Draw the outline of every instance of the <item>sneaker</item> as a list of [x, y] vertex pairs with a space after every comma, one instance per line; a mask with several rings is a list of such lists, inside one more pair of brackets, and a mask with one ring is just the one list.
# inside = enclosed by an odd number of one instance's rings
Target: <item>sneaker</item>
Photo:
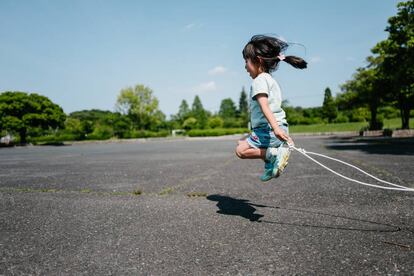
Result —
[[260, 180], [264, 182], [269, 180], [273, 178], [274, 177], [274, 173], [273, 172], [278, 165], [278, 161], [277, 156], [278, 151], [277, 148], [273, 148], [269, 147], [266, 152], [266, 158], [267, 160], [265, 162], [265, 169], [263, 174], [260, 178]]
[[281, 175], [288, 164], [288, 160], [290, 155], [291, 150], [288, 146], [287, 144], [284, 144], [277, 148], [277, 158], [278, 162], [277, 163], [274, 167], [273, 170], [273, 174], [275, 178], [280, 176]]
[[269, 169], [265, 169], [264, 172], [260, 178], [260, 180], [264, 182], [268, 181], [274, 177], [273, 174], [273, 170], [275, 169], [271, 168]]

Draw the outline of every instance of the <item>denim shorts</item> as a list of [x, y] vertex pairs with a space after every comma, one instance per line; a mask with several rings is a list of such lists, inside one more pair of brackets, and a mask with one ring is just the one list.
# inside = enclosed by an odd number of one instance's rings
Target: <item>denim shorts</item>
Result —
[[[251, 147], [255, 148], [259, 148], [278, 147], [283, 144], [284, 141], [281, 140], [277, 138], [270, 126], [264, 126], [262, 127], [253, 128], [253, 129], [251, 133], [247, 138], [246, 140]], [[287, 124], [280, 125], [280, 127], [281, 128], [288, 134], [289, 133]]]

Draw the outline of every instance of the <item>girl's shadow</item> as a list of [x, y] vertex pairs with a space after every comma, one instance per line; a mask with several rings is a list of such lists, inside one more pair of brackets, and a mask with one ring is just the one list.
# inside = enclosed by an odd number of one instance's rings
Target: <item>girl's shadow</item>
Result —
[[217, 207], [220, 209], [216, 212], [220, 214], [232, 215], [236, 215], [250, 220], [251, 221], [255, 221], [260, 222], [260, 218], [264, 216], [260, 214], [255, 214], [256, 209], [252, 206], [261, 207], [267, 207], [267, 206], [250, 203], [248, 200], [240, 199], [236, 199], [231, 197], [219, 195], [210, 195], [206, 198], [212, 201], [217, 201]]
[[[249, 200], [232, 198], [232, 197], [214, 194], [207, 196], [207, 199], [213, 201], [218, 201], [216, 206], [220, 209], [216, 213], [222, 214], [240, 216], [249, 220], [259, 222], [283, 225], [315, 228], [330, 229], [355, 231], [378, 232], [396, 232], [404, 230], [414, 233], [414, 230], [407, 227], [400, 228], [399, 226], [383, 223], [361, 219], [313, 211], [304, 210], [293, 208], [286, 208], [262, 205], [250, 203]], [[333, 225], [326, 225], [318, 223], [318, 222], [310, 224], [306, 223], [294, 223], [279, 221], [260, 220], [264, 215], [255, 213], [256, 209], [255, 207], [268, 208], [277, 209], [281, 211], [291, 212], [292, 214], [308, 214], [319, 217], [331, 218], [335, 221], [340, 219], [350, 221], [353, 225], [349, 226], [345, 225], [337, 225], [334, 221]]]

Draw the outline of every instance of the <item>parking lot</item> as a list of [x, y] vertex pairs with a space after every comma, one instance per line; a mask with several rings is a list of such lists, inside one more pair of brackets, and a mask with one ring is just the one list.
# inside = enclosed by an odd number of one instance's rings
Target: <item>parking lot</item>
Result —
[[[83, 143], [61, 146], [37, 146], [6, 148], [0, 150], [0, 275], [38, 274], [43, 275], [122, 274], [174, 275], [247, 274], [251, 275], [278, 274], [315, 274], [319, 275], [368, 274], [414, 274], [414, 193], [382, 190], [362, 186], [337, 177], [293, 151], [286, 171], [280, 178], [264, 183], [258, 179], [264, 167], [261, 160], [240, 160], [233, 154], [239, 136], [216, 138], [193, 138], [140, 140], [105, 143]], [[414, 187], [414, 140], [410, 138], [363, 138], [343, 136], [293, 136], [297, 146], [349, 162], [380, 178], [397, 184]], [[351, 177], [377, 184], [349, 167], [317, 158], [334, 169]]]

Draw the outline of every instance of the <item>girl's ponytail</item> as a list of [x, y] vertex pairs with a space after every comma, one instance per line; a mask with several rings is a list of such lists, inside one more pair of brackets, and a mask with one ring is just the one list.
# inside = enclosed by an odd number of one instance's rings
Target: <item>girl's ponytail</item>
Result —
[[288, 63], [295, 68], [302, 69], [307, 68], [307, 62], [301, 58], [296, 56], [284, 56], [283, 54], [290, 44], [282, 40], [275, 37], [263, 35], [254, 35], [244, 48], [242, 53], [245, 60], [249, 59], [263, 68], [265, 72], [271, 72], [276, 70], [280, 61], [284, 61]]
[[307, 68], [307, 62], [301, 58], [296, 56], [286, 56], [283, 60], [295, 68], [299, 69], [303, 69]]

